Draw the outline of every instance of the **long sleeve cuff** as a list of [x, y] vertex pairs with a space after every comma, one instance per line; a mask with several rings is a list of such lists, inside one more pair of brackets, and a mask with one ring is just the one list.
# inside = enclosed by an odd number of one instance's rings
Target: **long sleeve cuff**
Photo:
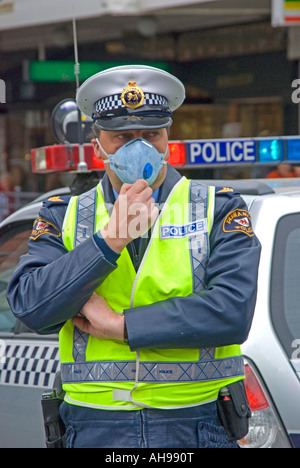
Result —
[[100, 231], [98, 231], [93, 236], [95, 241], [97, 245], [100, 249], [107, 260], [112, 264], [116, 264], [117, 261], [120, 256], [120, 255], [110, 248], [103, 238]]

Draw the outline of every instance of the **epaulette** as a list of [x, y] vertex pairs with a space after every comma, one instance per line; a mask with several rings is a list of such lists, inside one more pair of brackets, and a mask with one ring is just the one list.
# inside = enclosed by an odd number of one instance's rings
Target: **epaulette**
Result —
[[230, 187], [216, 187], [215, 190], [215, 194], [218, 195], [226, 195], [230, 197], [237, 195], [239, 195], [239, 192], [234, 189]]
[[66, 205], [69, 203], [70, 197], [71, 196], [53, 196], [48, 199], [44, 201], [44, 206], [46, 206], [48, 208], [54, 205], [58, 205], [56, 206], [62, 205]]

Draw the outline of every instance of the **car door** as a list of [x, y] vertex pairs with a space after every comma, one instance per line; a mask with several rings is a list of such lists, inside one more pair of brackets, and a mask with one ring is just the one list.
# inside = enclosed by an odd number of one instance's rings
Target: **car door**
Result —
[[58, 346], [57, 336], [39, 336], [24, 327], [12, 314], [6, 299], [6, 287], [13, 272], [19, 261], [19, 257], [26, 253], [28, 240], [32, 227], [33, 219], [20, 220], [21, 212], [17, 221], [2, 223], [0, 230], [0, 444], [0, 448], [27, 447], [45, 447], [45, 442], [43, 422], [41, 407], [41, 398], [43, 391], [52, 387], [56, 373], [59, 367]]
[[[300, 297], [299, 279], [300, 271], [300, 212], [291, 212], [281, 217], [278, 221], [275, 238], [274, 246], [271, 281], [270, 308], [271, 316], [274, 329], [287, 358], [297, 378], [290, 379], [289, 381], [285, 380], [283, 389], [279, 392], [278, 400], [282, 401], [281, 405], [284, 409], [282, 412], [282, 417], [285, 421], [295, 447], [300, 447], [300, 416], [299, 403], [300, 385], [300, 307], [299, 309]], [[287, 406], [287, 393], [289, 403]], [[299, 203], [300, 196], [296, 199]]]

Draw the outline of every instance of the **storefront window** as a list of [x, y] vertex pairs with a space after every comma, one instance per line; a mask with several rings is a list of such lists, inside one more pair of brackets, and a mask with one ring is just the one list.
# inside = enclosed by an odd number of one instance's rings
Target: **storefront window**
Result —
[[171, 130], [171, 139], [204, 139], [234, 137], [250, 137], [274, 135], [283, 135], [283, 108], [282, 103], [270, 101], [262, 102], [259, 100], [253, 102], [249, 101], [245, 101], [222, 104], [200, 105], [184, 105], [175, 112], [173, 116], [174, 120]]

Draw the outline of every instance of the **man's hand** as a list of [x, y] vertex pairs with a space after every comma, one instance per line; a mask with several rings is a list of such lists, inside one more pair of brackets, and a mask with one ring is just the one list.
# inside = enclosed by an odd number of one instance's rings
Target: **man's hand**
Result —
[[145, 180], [140, 179], [133, 184], [123, 184], [118, 198], [116, 201], [111, 217], [107, 225], [101, 230], [101, 234], [111, 249], [119, 254], [126, 246], [132, 240], [145, 234], [155, 221], [158, 215], [159, 211], [152, 196], [153, 192]]
[[82, 312], [86, 318], [77, 316], [72, 319], [74, 325], [84, 332], [101, 339], [109, 339], [124, 340], [124, 331], [125, 321], [124, 316], [113, 311], [104, 298], [94, 293], [88, 302], [82, 307]]

